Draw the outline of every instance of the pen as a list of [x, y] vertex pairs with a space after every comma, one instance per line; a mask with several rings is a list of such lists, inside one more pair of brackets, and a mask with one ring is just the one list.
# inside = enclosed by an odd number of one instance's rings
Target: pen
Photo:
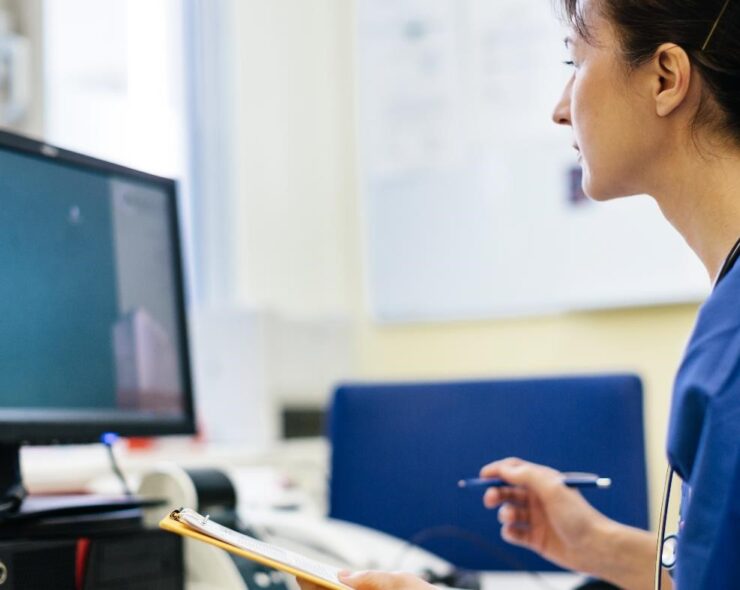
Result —
[[[574, 488], [591, 488], [606, 489], [611, 486], [611, 479], [594, 474], [584, 473], [564, 473], [562, 481], [564, 485]], [[458, 487], [463, 488], [470, 488], [474, 489], [478, 488], [501, 487], [514, 487], [513, 484], [497, 478], [475, 478], [471, 479], [463, 479], [458, 481]]]

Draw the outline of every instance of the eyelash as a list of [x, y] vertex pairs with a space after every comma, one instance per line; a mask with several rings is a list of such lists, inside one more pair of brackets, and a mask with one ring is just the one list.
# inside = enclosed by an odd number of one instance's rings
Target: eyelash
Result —
[[563, 61], [563, 64], [570, 67], [575, 67], [575, 62], [571, 60], [566, 60], [568, 61]]

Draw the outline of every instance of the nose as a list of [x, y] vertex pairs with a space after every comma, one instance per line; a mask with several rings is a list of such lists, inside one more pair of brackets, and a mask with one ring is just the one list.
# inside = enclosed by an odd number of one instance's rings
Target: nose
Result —
[[552, 117], [553, 122], [559, 125], [571, 125], [571, 113], [570, 109], [571, 103], [571, 92], [574, 78], [572, 76], [564, 89], [563, 93], [554, 110]]

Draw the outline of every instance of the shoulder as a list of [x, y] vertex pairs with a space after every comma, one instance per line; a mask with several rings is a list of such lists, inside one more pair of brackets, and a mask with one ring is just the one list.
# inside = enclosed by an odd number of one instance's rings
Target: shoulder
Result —
[[669, 426], [667, 448], [670, 461], [685, 479], [692, 473], [695, 459], [702, 436], [708, 436], [706, 429], [708, 415], [734, 417], [740, 410], [740, 264], [737, 264], [713, 292], [701, 309], [692, 335], [675, 379]]
[[724, 331], [740, 328], [740, 263], [739, 261], [715, 288], [700, 310], [693, 339], [710, 337]]
[[715, 289], [700, 310], [694, 330], [685, 352], [679, 371], [677, 386], [682, 378], [692, 385], [698, 386], [709, 395], [715, 395], [721, 392], [723, 383], [740, 367], [740, 264], [739, 262]]

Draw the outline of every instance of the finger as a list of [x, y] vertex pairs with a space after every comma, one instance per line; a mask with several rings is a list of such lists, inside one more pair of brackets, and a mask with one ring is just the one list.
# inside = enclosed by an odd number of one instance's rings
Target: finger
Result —
[[389, 573], [372, 571], [361, 571], [346, 575], [339, 574], [339, 580], [346, 585], [359, 590], [392, 590], [397, 587], [397, 576]]
[[507, 525], [502, 527], [501, 532], [501, 536], [507, 543], [518, 546], [529, 547], [530, 545], [530, 532], [529, 528], [524, 526]]
[[358, 572], [351, 572], [343, 570], [338, 573], [338, 579], [344, 584], [353, 588], [357, 588], [359, 583], [364, 579], [363, 577], [367, 572], [360, 571]]
[[482, 470], [486, 477], [498, 477], [514, 485], [532, 490], [539, 496], [550, 493], [554, 490], [563, 486], [561, 473], [548, 467], [523, 461], [516, 458], [510, 458], [490, 464]]
[[483, 499], [484, 505], [489, 508], [494, 508], [505, 502], [526, 507], [529, 503], [529, 493], [526, 489], [510, 487], [502, 488], [488, 488], [485, 493]]
[[295, 578], [301, 590], [322, 590], [320, 586], [314, 583], [300, 578]]
[[519, 465], [523, 462], [520, 458], [512, 457], [492, 462], [484, 466], [480, 471], [480, 477], [485, 478], [495, 478], [501, 475], [500, 471], [502, 467], [513, 466]]
[[530, 513], [528, 509], [520, 507], [507, 503], [501, 507], [498, 513], [498, 520], [503, 525], [524, 525], [529, 526], [530, 520]]

